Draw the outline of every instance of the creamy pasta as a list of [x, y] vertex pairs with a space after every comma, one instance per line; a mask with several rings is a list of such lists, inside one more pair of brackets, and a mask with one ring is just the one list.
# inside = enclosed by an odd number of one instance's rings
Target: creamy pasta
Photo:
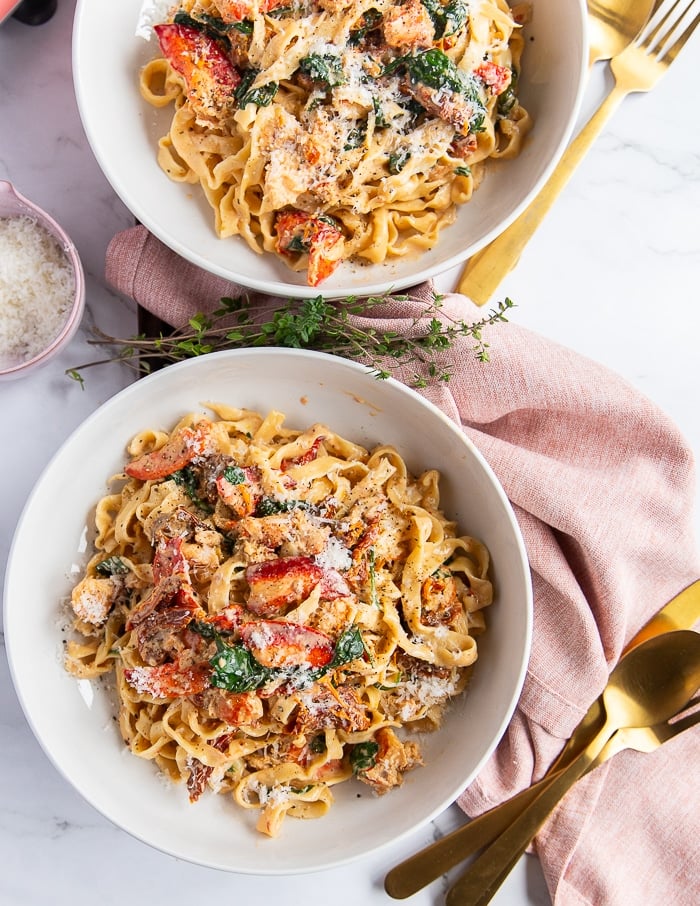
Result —
[[241, 236], [254, 251], [278, 254], [292, 269], [305, 271], [309, 285], [318, 286], [343, 260], [376, 263], [433, 248], [440, 231], [454, 221], [458, 206], [470, 201], [488, 159], [516, 156], [531, 120], [518, 100], [517, 87], [523, 44], [520, 27], [527, 10], [522, 4], [511, 10], [505, 0], [274, 0], [181, 0], [164, 22], [154, 26], [162, 55], [148, 63], [140, 73], [141, 94], [153, 107], [175, 106], [170, 128], [159, 142], [158, 163], [172, 180], [200, 185], [214, 212], [216, 233], [221, 237]]
[[167, 778], [185, 784], [193, 803], [207, 790], [231, 796], [242, 809], [258, 810], [257, 830], [276, 837], [285, 816], [316, 819], [332, 805], [332, 786], [355, 777], [380, 795], [402, 783], [404, 773], [422, 762], [419, 747], [406, 731], [438, 728], [446, 703], [463, 690], [477, 654], [476, 637], [484, 628], [483, 608], [492, 600], [488, 551], [478, 540], [461, 534], [440, 510], [439, 474], [431, 469], [414, 478], [398, 451], [389, 445], [367, 450], [318, 423], [305, 430], [288, 428], [281, 412], [259, 413], [210, 402], [210, 416], [187, 414], [171, 431], [145, 430], [129, 442], [129, 461], [96, 507], [94, 553], [70, 597], [76, 633], [67, 646], [66, 668], [80, 679], [115, 673], [120, 733], [134, 754], [153, 761]]

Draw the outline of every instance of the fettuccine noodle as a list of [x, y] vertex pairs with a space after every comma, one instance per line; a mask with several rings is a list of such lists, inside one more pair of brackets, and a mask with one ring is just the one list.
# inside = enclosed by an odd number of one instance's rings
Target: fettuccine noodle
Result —
[[333, 802], [331, 787], [354, 777], [381, 794], [402, 783], [404, 773], [422, 762], [419, 747], [403, 731], [438, 728], [447, 702], [463, 690], [477, 654], [476, 637], [484, 628], [483, 608], [492, 602], [488, 552], [480, 541], [461, 534], [440, 510], [438, 472], [410, 475], [399, 452], [389, 445], [367, 450], [318, 423], [304, 431], [288, 428], [280, 412], [259, 413], [210, 402], [211, 417], [189, 413], [169, 432], [145, 430], [131, 440], [126, 470], [111, 479], [112, 490], [96, 504], [94, 553], [71, 597], [76, 635], [67, 646], [66, 668], [80, 679], [115, 672], [121, 734], [134, 755], [154, 761], [165, 777], [185, 784], [192, 802], [208, 790], [229, 795], [241, 808], [259, 810], [258, 831], [276, 836], [285, 817], [319, 818]]
[[140, 74], [140, 92], [153, 107], [175, 106], [169, 132], [159, 141], [158, 164], [172, 180], [200, 185], [214, 212], [216, 233], [221, 237], [241, 236], [255, 252], [275, 253], [296, 270], [306, 270], [309, 285], [318, 285], [344, 260], [377, 263], [433, 248], [442, 229], [454, 221], [458, 206], [468, 202], [482, 178], [486, 160], [517, 156], [531, 119], [518, 101], [517, 87], [523, 44], [519, 23], [528, 15], [523, 3], [511, 10], [504, 0], [354, 0], [182, 0], [165, 23], [155, 27], [163, 55], [148, 63]]

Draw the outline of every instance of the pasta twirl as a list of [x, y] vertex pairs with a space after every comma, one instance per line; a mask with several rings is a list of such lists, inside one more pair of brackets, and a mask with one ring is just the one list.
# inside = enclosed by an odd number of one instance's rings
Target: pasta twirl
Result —
[[531, 120], [518, 100], [517, 87], [523, 44], [519, 24], [527, 14], [523, 4], [511, 10], [504, 0], [326, 0], [182, 0], [165, 23], [154, 26], [163, 56], [149, 62], [140, 74], [141, 94], [154, 107], [175, 105], [169, 132], [159, 141], [158, 164], [173, 180], [200, 185], [214, 211], [216, 233], [221, 237], [241, 236], [255, 251], [277, 254], [295, 270], [305, 270], [309, 285], [318, 285], [345, 259], [378, 263], [431, 248], [481, 181], [486, 160], [516, 156]]
[[398, 450], [386, 445], [369, 451], [318, 423], [305, 430], [289, 429], [281, 412], [258, 413], [211, 402], [211, 417], [189, 413], [169, 432], [143, 431], [129, 443], [130, 460], [95, 509], [95, 551], [70, 598], [77, 632], [67, 647], [66, 668], [80, 678], [115, 672], [121, 734], [134, 754], [153, 761], [168, 778], [185, 784], [193, 803], [207, 790], [229, 795], [241, 808], [259, 810], [258, 831], [276, 836], [285, 816], [315, 819], [330, 809], [333, 786], [354, 777], [381, 794], [402, 783], [404, 773], [422, 762], [419, 747], [405, 731], [438, 728], [446, 703], [464, 689], [477, 653], [475, 636], [484, 629], [483, 608], [492, 602], [488, 552], [480, 541], [460, 534], [440, 510], [439, 476], [433, 469], [413, 477]]

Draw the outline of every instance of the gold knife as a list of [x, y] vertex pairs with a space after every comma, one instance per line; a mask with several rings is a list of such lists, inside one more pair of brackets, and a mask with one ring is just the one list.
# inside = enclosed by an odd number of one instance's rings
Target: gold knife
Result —
[[[410, 857], [389, 871], [385, 878], [385, 890], [393, 898], [402, 899], [410, 896], [495, 839], [510, 823], [538, 794], [555, 773], [567, 766], [588, 744], [603, 723], [604, 717], [601, 700], [596, 698], [557, 759], [549, 769], [542, 781], [524, 790]], [[700, 618], [700, 578], [679, 593], [645, 624], [626, 646], [623, 653], [627, 652], [649, 638], [675, 629], [692, 629]]]

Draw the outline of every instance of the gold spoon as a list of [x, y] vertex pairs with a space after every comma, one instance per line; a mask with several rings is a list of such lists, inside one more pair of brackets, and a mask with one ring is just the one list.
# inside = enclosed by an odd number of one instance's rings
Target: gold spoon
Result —
[[[623, 51], [636, 37], [648, 21], [655, 6], [654, 0], [588, 0], [589, 68], [599, 61], [606, 61]], [[466, 295], [480, 305], [490, 300], [492, 293], [496, 288], [492, 271], [499, 272], [500, 278], [505, 274], [497, 268], [502, 246], [504, 254], [510, 254], [508, 238], [517, 234], [518, 225], [526, 221], [527, 208], [506, 231], [466, 262], [456, 290]], [[562, 168], [566, 152], [557, 168]], [[497, 252], [493, 268], [490, 262]], [[513, 258], [513, 265], [517, 262], [519, 255]], [[482, 273], [486, 264], [486, 273]]]
[[[537, 797], [555, 773], [568, 765], [583, 751], [603, 725], [605, 717], [600, 697], [593, 703], [556, 760], [542, 780], [518, 793], [427, 847], [407, 858], [389, 871], [385, 879], [385, 890], [392, 897], [402, 899], [412, 895], [491, 842], [511, 824], [518, 814]], [[628, 643], [623, 655], [649, 638], [674, 630], [691, 628], [700, 618], [700, 580], [696, 580], [673, 598], [641, 628]]]
[[608, 60], [620, 53], [638, 35], [649, 19], [655, 4], [654, 0], [588, 0], [588, 19], [589, 63], [591, 67], [595, 62]]
[[482, 906], [489, 901], [552, 811], [576, 780], [583, 775], [615, 732], [621, 728], [651, 726], [669, 719], [687, 704], [700, 685], [700, 634], [687, 630], [679, 630], [649, 639], [623, 657], [611, 674], [602, 696], [605, 713], [604, 725], [582, 753], [566, 768], [559, 773], [497, 840], [473, 862], [447, 893], [446, 906]]

